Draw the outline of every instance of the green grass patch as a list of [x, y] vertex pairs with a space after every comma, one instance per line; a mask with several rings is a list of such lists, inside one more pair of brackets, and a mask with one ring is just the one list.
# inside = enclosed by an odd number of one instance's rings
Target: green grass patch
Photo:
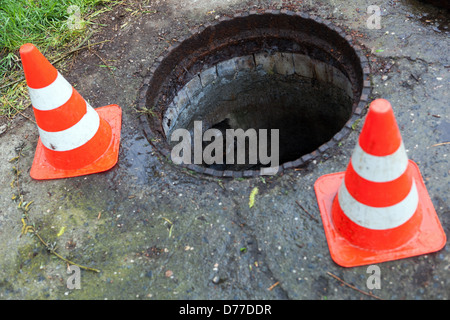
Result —
[[26, 43], [32, 43], [51, 61], [60, 54], [75, 47], [84, 41], [89, 32], [89, 25], [93, 24], [93, 19], [101, 12], [107, 11], [113, 6], [124, 1], [104, 0], [0, 0], [0, 107], [0, 116], [5, 116], [9, 118], [25, 108], [20, 98], [27, 94], [24, 88], [22, 68], [19, 53], [20, 46]]

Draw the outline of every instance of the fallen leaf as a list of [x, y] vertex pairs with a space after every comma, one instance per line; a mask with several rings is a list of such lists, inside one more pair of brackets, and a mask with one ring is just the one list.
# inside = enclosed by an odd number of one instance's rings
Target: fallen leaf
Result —
[[59, 237], [63, 234], [64, 234], [66, 227], [65, 226], [61, 228], [57, 235], [57, 237]]
[[254, 206], [255, 198], [255, 197], [258, 193], [258, 187], [254, 187], [250, 194], [249, 199], [249, 208], [252, 208]]

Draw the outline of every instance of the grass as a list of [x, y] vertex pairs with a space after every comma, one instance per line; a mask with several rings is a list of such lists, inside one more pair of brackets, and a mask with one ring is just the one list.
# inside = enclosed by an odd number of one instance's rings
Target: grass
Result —
[[28, 94], [23, 76], [19, 53], [20, 46], [25, 43], [34, 43], [50, 62], [63, 53], [81, 44], [89, 34], [89, 25], [94, 24], [93, 20], [99, 13], [110, 10], [112, 6], [123, 2], [111, 0], [0, 0], [0, 116], [10, 119], [28, 107]]

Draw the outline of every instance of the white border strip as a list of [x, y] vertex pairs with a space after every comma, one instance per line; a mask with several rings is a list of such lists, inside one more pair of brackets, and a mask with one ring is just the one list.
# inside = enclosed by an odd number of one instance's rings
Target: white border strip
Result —
[[378, 230], [383, 230], [398, 227], [410, 219], [416, 211], [419, 202], [417, 189], [414, 180], [411, 189], [408, 195], [400, 202], [392, 206], [384, 207], [372, 207], [360, 203], [351, 196], [343, 182], [339, 190], [338, 198], [341, 208], [345, 214], [350, 220], [359, 225], [366, 228]]
[[393, 154], [386, 156], [374, 156], [367, 153], [360, 147], [359, 143], [357, 143], [352, 155], [351, 160], [354, 169], [358, 175], [367, 180], [374, 182], [387, 182], [392, 181], [400, 177], [405, 171], [408, 165], [408, 160], [403, 142], [401, 144], [397, 150]]
[[48, 132], [38, 128], [42, 143], [49, 149], [56, 151], [68, 151], [81, 146], [88, 142], [97, 133], [100, 123], [100, 119], [98, 113], [87, 103], [87, 112], [80, 120], [80, 121], [73, 126], [65, 130], [57, 132]]
[[73, 92], [73, 88], [69, 82], [58, 72], [57, 77], [54, 82], [46, 87], [38, 89], [35, 89], [28, 87], [30, 97], [33, 107], [39, 110], [44, 111], [52, 110], [57, 108], [61, 106], [69, 100]]

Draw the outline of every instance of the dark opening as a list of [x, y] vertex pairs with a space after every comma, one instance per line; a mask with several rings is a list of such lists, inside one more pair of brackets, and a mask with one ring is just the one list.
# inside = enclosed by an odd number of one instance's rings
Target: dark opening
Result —
[[[212, 128], [219, 129], [225, 138], [226, 129], [254, 129], [279, 130], [279, 163], [284, 168], [299, 166], [310, 160], [346, 136], [352, 123], [359, 117], [367, 101], [370, 90], [368, 83], [368, 63], [359, 48], [355, 49], [343, 31], [318, 18], [312, 18], [303, 13], [266, 11], [262, 13], [242, 13], [211, 24], [207, 24], [169, 50], [154, 66], [144, 88], [140, 105], [151, 112], [145, 119], [147, 138], [161, 152], [168, 157], [174, 144], [171, 140], [171, 134], [178, 129], [186, 129], [192, 133], [194, 121], [203, 121], [203, 132]], [[217, 176], [242, 176], [257, 174], [260, 164], [204, 164], [187, 166], [191, 169]]]

